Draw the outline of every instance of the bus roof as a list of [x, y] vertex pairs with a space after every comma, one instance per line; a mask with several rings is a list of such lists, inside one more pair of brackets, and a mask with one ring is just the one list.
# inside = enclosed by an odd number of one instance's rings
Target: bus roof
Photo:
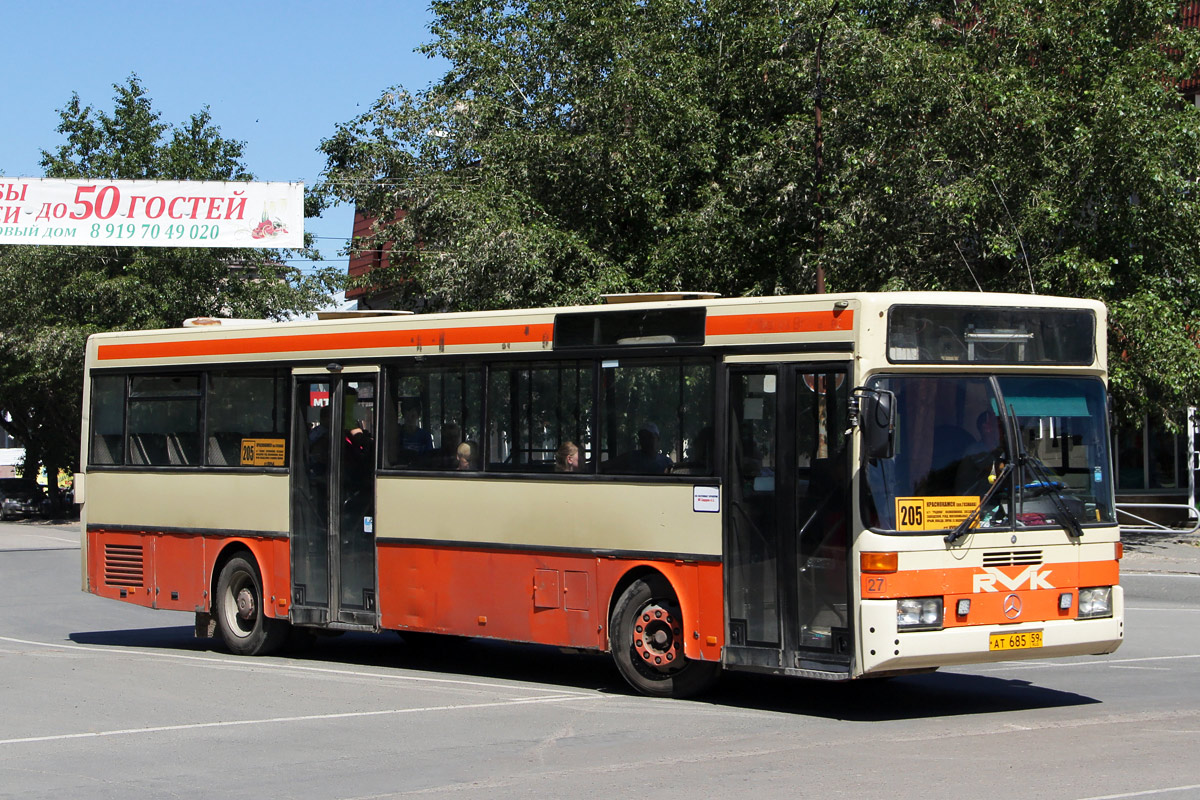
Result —
[[[564, 328], [556, 341], [556, 323], [571, 318], [573, 329], [588, 330], [587, 321], [611, 323], [613, 342], [596, 340], [595, 345], [614, 344], [771, 345], [841, 343], [841, 350], [895, 305], [1091, 309], [1102, 325], [1105, 307], [1097, 301], [1037, 295], [954, 292], [895, 292], [728, 298], [684, 299], [567, 307], [422, 314], [355, 315], [281, 322], [241, 320], [168, 329], [103, 333], [89, 337], [88, 356], [92, 367], [297, 360], [363, 359], [433, 354], [548, 351], [567, 348]], [[673, 337], [686, 328], [691, 338]], [[644, 335], [620, 337], [633, 330]]]

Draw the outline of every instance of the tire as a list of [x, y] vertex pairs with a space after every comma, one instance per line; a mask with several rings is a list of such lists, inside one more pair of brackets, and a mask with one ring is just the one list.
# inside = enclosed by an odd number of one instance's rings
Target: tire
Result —
[[263, 611], [262, 581], [258, 570], [252, 559], [246, 555], [236, 555], [225, 564], [218, 577], [214, 611], [222, 638], [229, 650], [235, 654], [256, 656], [274, 654], [287, 642], [290, 625], [285, 621], [266, 617]]
[[614, 607], [610, 621], [610, 639], [614, 661], [623, 678], [639, 692], [649, 696], [679, 698], [694, 696], [712, 688], [722, 671], [719, 663], [688, 660], [683, 652], [683, 620], [679, 605], [668, 582], [660, 576], [653, 575], [634, 581], [621, 595]]

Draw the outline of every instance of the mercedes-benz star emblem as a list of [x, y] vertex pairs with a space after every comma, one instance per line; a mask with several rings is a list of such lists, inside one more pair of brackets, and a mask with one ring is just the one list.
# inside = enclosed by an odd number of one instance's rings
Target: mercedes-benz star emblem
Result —
[[1003, 609], [1005, 616], [1009, 619], [1015, 619], [1021, 614], [1022, 606], [1020, 597], [1016, 594], [1009, 594], [1004, 601]]

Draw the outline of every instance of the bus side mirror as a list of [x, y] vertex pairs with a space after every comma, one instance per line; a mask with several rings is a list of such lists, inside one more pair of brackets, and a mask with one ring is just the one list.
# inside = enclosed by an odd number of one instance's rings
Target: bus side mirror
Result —
[[860, 388], [856, 391], [858, 403], [858, 421], [862, 434], [863, 456], [870, 459], [891, 458], [895, 451], [894, 435], [895, 431], [895, 396], [891, 391]]

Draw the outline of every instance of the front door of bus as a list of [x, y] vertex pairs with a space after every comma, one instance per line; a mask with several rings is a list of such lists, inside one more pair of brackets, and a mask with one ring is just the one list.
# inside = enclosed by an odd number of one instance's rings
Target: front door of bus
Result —
[[335, 627], [374, 626], [376, 619], [376, 577], [374, 537], [377, 372], [356, 372], [349, 368], [339, 373], [297, 374], [295, 379], [292, 480], [292, 622], [312, 624], [327, 624]]
[[845, 364], [776, 364], [730, 367], [727, 403], [729, 436], [725, 514], [729, 663], [768, 668], [843, 672], [848, 670], [851, 650], [848, 608], [849, 584], [849, 471], [847, 447], [848, 370]]

